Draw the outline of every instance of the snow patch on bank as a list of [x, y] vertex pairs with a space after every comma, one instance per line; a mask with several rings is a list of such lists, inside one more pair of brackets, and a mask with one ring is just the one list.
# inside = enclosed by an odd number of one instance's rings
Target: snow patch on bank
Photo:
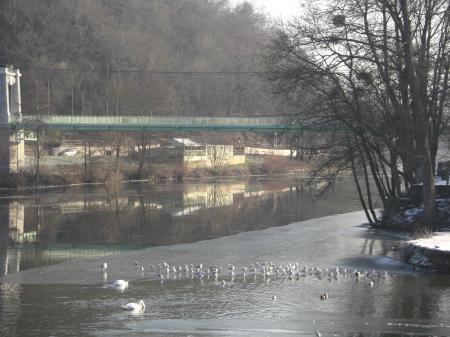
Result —
[[442, 179], [442, 177], [440, 176], [435, 176], [434, 179], [435, 185], [443, 186], [445, 185], [449, 185], [447, 180]]
[[409, 243], [416, 247], [439, 251], [444, 252], [450, 252], [450, 233], [447, 232], [443, 233], [434, 233], [430, 238], [424, 238], [416, 240], [409, 241]]

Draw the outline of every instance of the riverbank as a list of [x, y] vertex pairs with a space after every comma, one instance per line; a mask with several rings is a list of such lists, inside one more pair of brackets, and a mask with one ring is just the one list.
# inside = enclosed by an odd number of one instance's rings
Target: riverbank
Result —
[[155, 164], [150, 168], [139, 174], [135, 167], [125, 162], [120, 165], [117, 174], [109, 167], [100, 167], [86, 169], [78, 165], [65, 165], [49, 167], [42, 167], [39, 175], [38, 184], [36, 184], [36, 174], [26, 171], [18, 173], [0, 175], [0, 189], [16, 189], [23, 188], [67, 186], [86, 184], [115, 184], [130, 181], [146, 181], [157, 182], [178, 181], [194, 179], [229, 178], [244, 178], [258, 176], [264, 176], [269, 177], [278, 175], [297, 174], [307, 175], [313, 168], [312, 163], [281, 157], [268, 156], [263, 158], [255, 157], [247, 160], [245, 164], [239, 165], [218, 167], [215, 171], [205, 168], [181, 168], [175, 165], [165, 164]]
[[416, 187], [408, 196], [400, 200], [398, 205], [389, 212], [384, 213], [381, 226], [393, 231], [401, 231], [408, 234], [410, 239], [405, 245], [402, 250], [403, 261], [413, 266], [418, 270], [423, 270], [442, 273], [450, 273], [450, 200], [448, 196], [449, 191], [447, 182], [436, 176], [435, 181], [436, 187], [441, 187], [435, 191], [437, 195], [436, 202], [436, 223], [425, 227], [422, 219], [424, 211], [421, 200], [422, 200], [420, 186]]
[[406, 262], [420, 269], [441, 273], [450, 273], [450, 233], [446, 232], [441, 233], [434, 233], [429, 237], [408, 241], [405, 251]]
[[[0, 282], [27, 284], [98, 284], [117, 279], [137, 280], [157, 278], [157, 274], [150, 271], [150, 264], [157, 265], [166, 262], [170, 265], [196, 264], [211, 265], [217, 264], [225, 268], [229, 264], [236, 265], [237, 274], [243, 266], [262, 261], [272, 261], [277, 264], [285, 264], [291, 262], [297, 262], [302, 265], [327, 267], [343, 265], [349, 268], [385, 270], [396, 272], [408, 271], [408, 267], [392, 258], [393, 247], [398, 245], [398, 237], [382, 234], [361, 224], [365, 222], [364, 212], [354, 212], [313, 219], [285, 226], [256, 231], [241, 233], [215, 239], [168, 246], [160, 246], [100, 259], [83, 260], [73, 261], [56, 265], [27, 270], [4, 276]], [[107, 280], [97, 267], [106, 260], [108, 264]], [[145, 268], [144, 275], [136, 271], [134, 261], [140, 261]]]

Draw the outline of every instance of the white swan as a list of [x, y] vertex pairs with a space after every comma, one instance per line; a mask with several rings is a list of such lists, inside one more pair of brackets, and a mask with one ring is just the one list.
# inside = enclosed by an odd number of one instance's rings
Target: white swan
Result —
[[123, 290], [129, 287], [128, 286], [129, 281], [121, 280], [117, 280], [111, 284], [111, 288], [112, 287], [116, 289]]
[[145, 305], [142, 299], [141, 301], [140, 299], [139, 303], [127, 303], [126, 305], [122, 305], [122, 308], [126, 309], [126, 310], [138, 312], [139, 311], [144, 311], [145, 309]]

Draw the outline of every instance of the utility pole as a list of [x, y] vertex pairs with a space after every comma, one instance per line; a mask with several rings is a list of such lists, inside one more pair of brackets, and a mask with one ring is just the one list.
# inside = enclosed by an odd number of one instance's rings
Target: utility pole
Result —
[[38, 94], [39, 90], [39, 80], [36, 80], [36, 116], [38, 116], [39, 112], [38, 113], [39, 109], [39, 92]]
[[81, 99], [81, 115], [84, 116], [84, 92], [82, 92]]
[[50, 114], [50, 81], [48, 77], [47, 84], [47, 103], [48, 107], [47, 112], [49, 116]]
[[40, 124], [39, 117], [39, 80], [36, 80], [36, 138], [35, 159], [35, 186], [39, 186], [39, 179], [40, 159], [40, 129], [39, 122]]

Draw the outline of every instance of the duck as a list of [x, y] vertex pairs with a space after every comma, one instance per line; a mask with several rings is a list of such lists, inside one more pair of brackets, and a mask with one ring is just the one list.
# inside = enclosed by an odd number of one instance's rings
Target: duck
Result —
[[320, 299], [323, 300], [327, 300], [328, 298], [328, 294], [326, 293], [324, 293], [320, 295]]
[[122, 308], [126, 309], [126, 310], [138, 312], [139, 311], [144, 311], [145, 309], [145, 304], [142, 299], [141, 301], [140, 299], [139, 303], [127, 303], [126, 305], [122, 305]]
[[123, 290], [127, 288], [128, 288], [129, 281], [121, 280], [116, 280], [111, 284], [111, 288], [112, 287], [116, 289]]

